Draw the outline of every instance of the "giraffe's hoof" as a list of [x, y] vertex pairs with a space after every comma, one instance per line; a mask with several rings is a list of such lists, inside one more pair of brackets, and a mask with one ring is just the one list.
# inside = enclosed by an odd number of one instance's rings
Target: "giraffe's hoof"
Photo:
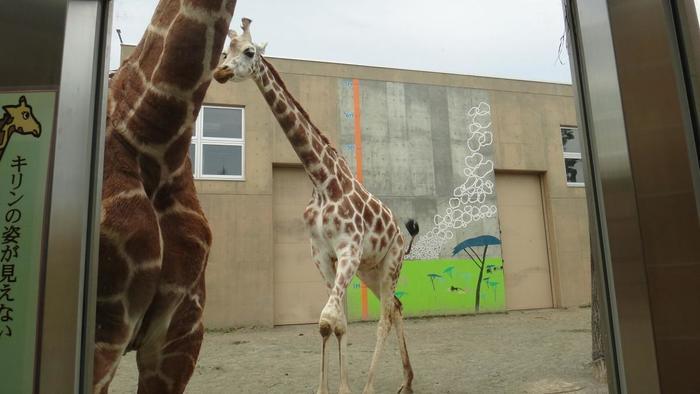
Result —
[[409, 386], [403, 385], [399, 388], [398, 393], [399, 394], [412, 394], [413, 392], [412, 388]]
[[349, 387], [345, 386], [346, 387], [340, 387], [338, 393], [341, 394], [352, 394], [352, 393]]

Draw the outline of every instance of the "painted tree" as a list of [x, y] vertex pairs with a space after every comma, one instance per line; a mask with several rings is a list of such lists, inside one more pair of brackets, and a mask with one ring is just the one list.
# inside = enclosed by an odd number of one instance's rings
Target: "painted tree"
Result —
[[[462, 251], [464, 251], [479, 269], [479, 275], [477, 281], [475, 299], [475, 310], [478, 314], [480, 305], [481, 285], [483, 278], [484, 271], [487, 267], [486, 260], [487, 251], [489, 246], [500, 245], [501, 241], [496, 237], [488, 235], [484, 235], [465, 240], [456, 245], [453, 250], [453, 257], [460, 253]], [[475, 248], [483, 248], [483, 251], [480, 256]]]

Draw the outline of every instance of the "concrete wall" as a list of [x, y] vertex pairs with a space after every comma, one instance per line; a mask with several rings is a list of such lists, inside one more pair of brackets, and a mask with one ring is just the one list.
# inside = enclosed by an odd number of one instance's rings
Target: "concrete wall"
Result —
[[[356, 133], [361, 136], [363, 179], [367, 188], [389, 206], [402, 223], [409, 218], [417, 219], [422, 229], [410, 259], [432, 259], [451, 256], [455, 243], [474, 236], [499, 234], [494, 187], [492, 132], [488, 126], [491, 122], [489, 92], [482, 90], [411, 83], [359, 80], [355, 89], [350, 88], [353, 80], [339, 79], [340, 143], [353, 171], [357, 170]], [[465, 170], [472, 174], [466, 182], [489, 184], [490, 192], [480, 189], [467, 193], [459, 189], [465, 182]], [[461, 213], [483, 207], [492, 209], [483, 218]], [[359, 97], [360, 127], [356, 129], [354, 101], [355, 95]], [[481, 203], [461, 202], [455, 195], [483, 198]], [[464, 159], [473, 153], [475, 162], [467, 164]], [[438, 226], [432, 225], [437, 214], [443, 222]], [[480, 144], [478, 136], [488, 136], [488, 140]], [[499, 257], [498, 249], [494, 247], [492, 257]], [[472, 118], [468, 113], [471, 109], [475, 113]]]
[[[490, 105], [494, 143], [492, 147], [496, 171], [534, 172], [542, 176], [555, 306], [571, 306], [587, 303], [590, 299], [587, 220], [584, 189], [566, 187], [559, 125], [575, 125], [576, 119], [571, 87], [566, 85], [379, 68], [270, 58], [290, 90], [309, 113], [317, 126], [342, 150], [345, 143], [342, 87], [345, 80], [359, 79], [367, 89], [403, 85], [404, 98], [422, 97], [437, 104], [424, 111], [437, 111], [426, 130], [439, 129], [448, 130], [457, 113], [436, 103], [444, 103], [457, 96], [466, 103], [487, 98]], [[207, 273], [208, 294], [204, 320], [209, 328], [255, 325], [272, 325], [274, 321], [272, 183], [273, 166], [299, 165], [298, 160], [254, 83], [249, 81], [241, 83], [212, 84], [205, 98], [207, 104], [244, 106], [246, 119], [246, 181], [196, 181], [196, 187], [215, 235]], [[391, 174], [367, 174], [368, 188], [392, 205], [399, 215], [408, 216], [430, 211], [436, 200], [432, 198], [405, 200], [409, 194], [444, 194], [452, 191], [457, 163], [446, 159], [447, 141], [436, 142], [432, 154], [440, 163], [437, 167], [429, 165], [427, 157], [411, 160], [411, 183], [381, 181], [405, 176], [399, 161], [411, 142], [385, 135], [388, 130], [365, 130], [369, 136], [364, 145], [366, 160], [388, 160], [385, 150], [389, 152]], [[134, 47], [124, 46], [122, 56], [128, 55]], [[428, 214], [421, 214], [418, 219], [426, 222]], [[367, 99], [382, 99], [380, 94]], [[433, 180], [427, 173], [432, 168]], [[416, 209], [417, 204], [429, 207]], [[444, 208], [438, 203], [435, 210]]]

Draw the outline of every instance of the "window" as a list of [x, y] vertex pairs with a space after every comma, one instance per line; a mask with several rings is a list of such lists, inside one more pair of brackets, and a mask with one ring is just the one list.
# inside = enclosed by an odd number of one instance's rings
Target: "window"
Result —
[[203, 106], [197, 120], [190, 147], [189, 152], [193, 165], [193, 173], [196, 179], [223, 180], [244, 180], [245, 161], [244, 120], [244, 112], [243, 108]]
[[579, 130], [574, 127], [561, 127], [561, 131], [565, 169], [567, 182], [567, 185], [577, 187], [582, 187], [585, 185], [584, 180], [584, 169], [582, 159], [582, 151]]

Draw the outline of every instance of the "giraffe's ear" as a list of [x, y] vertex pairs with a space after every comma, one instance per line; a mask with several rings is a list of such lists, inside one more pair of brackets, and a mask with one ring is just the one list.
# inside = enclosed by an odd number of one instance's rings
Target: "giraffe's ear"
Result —
[[234, 30], [229, 30], [228, 33], [229, 38], [233, 40], [233, 39], [237, 38], [238, 35], [236, 31]]
[[19, 104], [26, 107], [27, 103], [25, 96], [21, 96], [19, 100]]
[[262, 42], [264, 43], [257, 44], [256, 46], [259, 54], [262, 55], [265, 53], [265, 50], [268, 44], [267, 42]]

